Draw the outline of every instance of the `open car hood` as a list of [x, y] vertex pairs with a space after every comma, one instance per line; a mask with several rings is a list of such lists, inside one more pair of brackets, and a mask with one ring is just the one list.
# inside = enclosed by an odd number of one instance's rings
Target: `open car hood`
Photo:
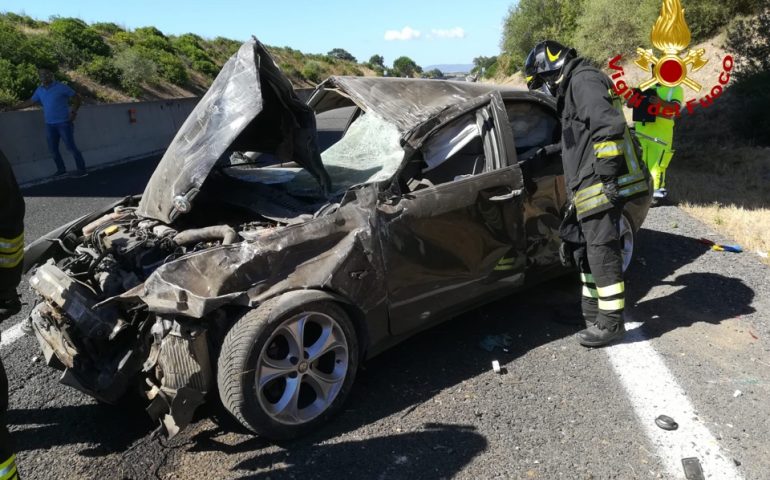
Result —
[[290, 82], [281, 72], [264, 46], [255, 37], [241, 46], [238, 52], [226, 63], [210, 88], [187, 119], [169, 146], [147, 185], [138, 207], [138, 215], [168, 223], [191, 209], [192, 201], [215, 165], [229, 151], [255, 151], [272, 154], [282, 160], [296, 162], [316, 178], [325, 192], [329, 190], [330, 180], [322, 164], [317, 142], [314, 111], [297, 97]]

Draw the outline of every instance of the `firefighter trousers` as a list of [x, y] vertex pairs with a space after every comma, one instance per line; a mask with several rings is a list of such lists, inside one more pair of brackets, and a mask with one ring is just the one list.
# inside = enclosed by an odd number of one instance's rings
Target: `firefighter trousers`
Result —
[[17, 471], [15, 454], [13, 450], [10, 435], [6, 423], [6, 416], [8, 405], [8, 382], [5, 370], [1, 360], [0, 361], [0, 480], [18, 480], [19, 476]]
[[23, 265], [24, 243], [24, 224], [25, 204], [12, 170], [10, 164], [0, 151], [0, 296], [15, 294], [15, 290], [21, 279]]
[[614, 205], [611, 209], [588, 216], [579, 221], [580, 228], [585, 239], [585, 248], [578, 251], [576, 260], [583, 284], [581, 305], [584, 317], [588, 323], [593, 323], [604, 329], [615, 331], [623, 324], [624, 298], [625, 287], [622, 268], [623, 264], [619, 232], [619, 223], [622, 213], [622, 208]]

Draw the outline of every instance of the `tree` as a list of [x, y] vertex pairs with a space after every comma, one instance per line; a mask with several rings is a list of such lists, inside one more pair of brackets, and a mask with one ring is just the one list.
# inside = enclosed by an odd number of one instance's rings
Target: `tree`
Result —
[[471, 71], [471, 73], [486, 73], [490, 68], [493, 65], [497, 62], [497, 56], [486, 57], [485, 56], [474, 57], [473, 61], [474, 67]]
[[440, 69], [434, 68], [422, 74], [422, 77], [425, 78], [436, 79], [440, 79], [444, 78], [444, 74], [443, 73]]
[[422, 73], [422, 68], [417, 65], [412, 59], [406, 56], [402, 56], [393, 61], [393, 67], [391, 70], [391, 76], [406, 77], [413, 77], [415, 73]]
[[[571, 44], [579, 16], [582, 11], [584, 3], [590, 0], [520, 0], [515, 6], [511, 7], [504, 23], [503, 37], [501, 45], [504, 54], [509, 57], [506, 61], [508, 73], [512, 73], [521, 68], [528, 52], [539, 42], [548, 39], [555, 40], [565, 44]], [[618, 7], [611, 9], [612, 15], [618, 16], [624, 12]]]
[[356, 58], [351, 54], [345, 50], [341, 48], [335, 48], [330, 51], [326, 54], [330, 57], [338, 59], [352, 62], [357, 63]]
[[368, 62], [369, 65], [373, 68], [378, 66], [382, 68], [383, 69], [385, 68], [384, 61], [384, 57], [378, 54], [376, 54], [371, 56]]

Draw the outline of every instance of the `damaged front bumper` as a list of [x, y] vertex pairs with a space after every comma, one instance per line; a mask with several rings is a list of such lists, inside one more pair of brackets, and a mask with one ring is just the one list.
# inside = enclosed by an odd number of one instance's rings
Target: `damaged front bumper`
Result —
[[125, 312], [113, 306], [100, 306], [95, 294], [87, 287], [70, 277], [50, 261], [36, 270], [30, 281], [31, 286], [44, 299], [31, 312], [30, 319], [33, 330], [48, 365], [63, 371], [60, 381], [101, 401], [114, 404], [133, 387], [150, 401], [147, 411], [167, 436], [172, 437], [189, 424], [196, 408], [203, 403], [205, 394], [213, 387], [214, 379], [207, 338], [207, 330], [197, 322], [164, 318], [147, 313], [140, 321], [125, 319]]

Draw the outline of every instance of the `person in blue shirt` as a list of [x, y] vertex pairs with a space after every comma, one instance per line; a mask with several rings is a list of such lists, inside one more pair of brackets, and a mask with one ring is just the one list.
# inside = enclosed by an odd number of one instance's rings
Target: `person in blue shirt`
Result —
[[45, 121], [48, 146], [57, 167], [56, 176], [65, 175], [66, 169], [59, 148], [60, 141], [63, 140], [66, 147], [74, 157], [77, 168], [76, 176], [87, 176], [85, 163], [82, 155], [75, 143], [74, 136], [74, 124], [81, 101], [79, 95], [70, 87], [54, 80], [52, 72], [46, 69], [39, 69], [39, 73], [41, 84], [36, 90], [30, 99], [17, 105], [13, 109], [27, 108], [37, 104], [42, 105]]

